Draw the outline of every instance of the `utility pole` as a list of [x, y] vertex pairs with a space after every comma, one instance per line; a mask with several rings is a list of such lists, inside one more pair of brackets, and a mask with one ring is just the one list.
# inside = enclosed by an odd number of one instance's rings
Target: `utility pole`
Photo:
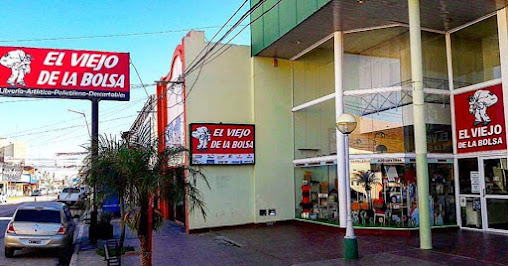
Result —
[[[92, 169], [94, 169], [98, 156], [98, 143], [99, 121], [99, 117], [98, 113], [99, 111], [99, 99], [92, 99], [92, 132], [91, 141]], [[97, 242], [96, 234], [97, 224], [97, 201], [96, 203], [97, 195], [97, 177], [93, 171], [92, 171], [94, 183], [93, 184], [92, 208], [91, 215], [91, 222], [89, 232], [89, 238], [92, 244], [96, 244]]]

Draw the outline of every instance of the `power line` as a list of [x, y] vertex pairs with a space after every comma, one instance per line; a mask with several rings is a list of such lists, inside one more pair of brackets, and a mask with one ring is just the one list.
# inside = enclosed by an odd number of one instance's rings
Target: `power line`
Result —
[[[85, 125], [81, 125], [81, 124], [79, 125], [75, 125], [66, 127], [58, 128], [50, 130], [41, 131], [37, 132], [28, 133], [11, 136], [5, 136], [11, 138], [26, 136], [34, 135], [38, 134], [42, 134], [46, 133], [59, 131], [67, 129], [79, 127], [83, 127]], [[114, 121], [118, 120], [132, 117], [137, 115], [129, 115], [131, 116], [127, 116], [116, 118], [105, 120], [101, 121], [103, 122]]]
[[[200, 59], [199, 56], [212, 42], [211, 41], [217, 36], [218, 31], [210, 41], [200, 52], [189, 65], [189, 68], [185, 70], [184, 76], [186, 76], [190, 73], [199, 68], [198, 74], [192, 85], [182, 99], [182, 100], [168, 107], [168, 109], [185, 102], [187, 97], [191, 93], [199, 78], [207, 56], [219, 45], [221, 41], [222, 41], [251, 14], [267, 0], [261, 0], [249, 9], [246, 13], [242, 15], [236, 23], [215, 43], [213, 43], [213, 46], [208, 50], [205, 53]], [[235, 12], [228, 20], [225, 24], [229, 23], [232, 19], [239, 11], [244, 6], [247, 1], [245, 1]], [[260, 17], [267, 13], [283, 0], [279, 0], [273, 7], [261, 15]], [[240, 34], [238, 32], [229, 42]], [[174, 86], [174, 84], [171, 84], [170, 91]], [[240, 32], [244, 30], [249, 24], [244, 26], [244, 28]]]
[[130, 63], [133, 67], [138, 77], [145, 92], [148, 97], [149, 97], [149, 95], [144, 84], [138, 71], [132, 60], [130, 60]]
[[200, 27], [183, 29], [179, 29], [163, 31], [146, 32], [136, 33], [115, 34], [101, 35], [80, 36], [62, 37], [56, 37], [33, 39], [29, 39], [7, 40], [0, 40], [0, 43], [23, 42], [29, 42], [52, 41], [75, 40], [91, 39], [106, 38], [129, 37], [133, 37], [151, 35], [158, 35], [174, 33], [187, 32], [194, 30], [203, 30], [208, 29], [219, 28], [222, 26], [203, 26], [205, 27]]
[[[221, 44], [222, 46], [209, 56], [213, 57], [209, 59], [206, 58], [215, 47], [220, 44], [220, 41], [224, 40], [234, 29], [234, 27], [229, 30], [219, 41], [215, 43], [213, 47], [204, 54], [195, 64], [185, 71], [185, 76], [187, 76], [194, 71], [199, 67], [199, 71], [197, 76], [194, 81], [193, 84], [184, 96], [182, 100], [168, 107], [168, 109], [185, 102], [187, 98], [196, 84], [200, 76], [203, 66], [211, 62], [231, 48], [232, 46], [228, 44], [233, 40], [250, 25], [255, 22], [269, 12], [275, 8], [283, 0], [278, 0], [273, 6], [266, 10], [259, 16], [248, 24], [243, 26], [243, 28], [238, 32], [224, 44]], [[262, 0], [250, 9], [241, 17], [237, 23], [239, 25], [244, 19], [258, 8], [262, 4], [267, 0]]]
[[230, 17], [223, 25], [214, 35], [203, 48], [198, 54], [198, 55], [187, 65], [192, 66], [196, 59], [201, 55], [203, 51], [205, 51], [215, 38], [230, 22], [238, 13], [248, 1], [249, 0], [245, 0], [241, 5]]
[[[204, 59], [202, 62], [203, 65], [205, 65], [219, 57], [232, 47], [232, 45], [229, 45], [232, 41], [240, 35], [246, 28], [254, 23], [261, 18], [266, 14], [273, 10], [276, 6], [282, 2], [282, 0], [278, 0], [275, 4], [268, 9], [266, 10], [259, 16], [253, 20], [248, 24], [243, 26], [243, 28], [239, 31], [236, 34], [220, 47], [220, 48], [210, 55], [210, 59]], [[191, 69], [186, 73], [188, 74], [192, 73], [195, 69]]]
[[195, 64], [191, 65], [189, 65], [189, 68], [184, 72], [184, 76], [185, 76], [201, 62], [199, 61], [204, 61], [210, 52], [211, 52], [216, 48], [218, 44], [224, 40], [227, 36], [247, 18], [258, 8], [267, 1], [265, 0], [261, 0], [249, 9], [246, 13], [242, 15], [236, 23], [234, 23], [232, 27], [216, 42], [213, 45]]

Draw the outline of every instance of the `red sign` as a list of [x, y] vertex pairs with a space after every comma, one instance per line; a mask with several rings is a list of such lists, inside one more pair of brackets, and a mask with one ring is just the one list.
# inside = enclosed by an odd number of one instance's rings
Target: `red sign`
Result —
[[190, 124], [190, 139], [192, 164], [254, 164], [254, 157], [255, 125], [233, 124], [217, 124], [205, 123], [203, 124]]
[[36, 97], [91, 99], [120, 100], [129, 100], [130, 85], [129, 74], [129, 53], [118, 53], [86, 51], [13, 47], [0, 47], [0, 96], [13, 96]]
[[504, 114], [502, 85], [497, 85], [485, 88], [474, 91], [461, 94], [454, 96], [455, 104], [456, 135], [457, 143], [457, 152], [460, 153], [485, 151], [506, 149], [506, 144], [505, 119]]

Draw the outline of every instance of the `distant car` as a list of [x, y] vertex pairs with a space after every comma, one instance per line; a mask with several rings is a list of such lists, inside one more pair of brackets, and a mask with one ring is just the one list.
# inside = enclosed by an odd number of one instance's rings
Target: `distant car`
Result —
[[60, 194], [58, 196], [57, 202], [62, 202], [70, 206], [75, 205], [79, 205], [84, 203], [84, 198], [85, 200], [86, 196], [79, 188], [64, 188]]
[[54, 202], [36, 202], [32, 203], [25, 203], [19, 206], [8, 225], [6, 230], [4, 239], [5, 251], [5, 257], [9, 258], [13, 257], [15, 251], [24, 248], [47, 249], [59, 249], [61, 255], [67, 254], [71, 249], [73, 241], [73, 236], [75, 228], [75, 224], [70, 213], [65, 204]]
[[33, 192], [32, 190], [31, 196], [41, 196], [41, 191], [39, 190], [34, 190]]
[[90, 189], [87, 187], [81, 187], [80, 189], [83, 194], [87, 196], [90, 194]]
[[7, 193], [1, 192], [0, 192], [0, 203], [6, 203], [8, 198], [9, 197], [5, 194]]

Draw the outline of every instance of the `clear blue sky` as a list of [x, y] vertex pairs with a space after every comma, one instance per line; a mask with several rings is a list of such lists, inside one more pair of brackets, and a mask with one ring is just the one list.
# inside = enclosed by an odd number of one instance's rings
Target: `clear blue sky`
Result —
[[[119, 52], [129, 52], [132, 60], [139, 72], [144, 83], [152, 83], [168, 73], [171, 57], [176, 46], [180, 43], [185, 31], [158, 35], [70, 40], [32, 41], [22, 41], [49, 38], [90, 36], [181, 30], [211, 26], [221, 26], [233, 13], [242, 4], [243, 0], [185, 0], [141, 1], [137, 0], [119, 1], [94, 0], [84, 1], [54, 1], [46, 0], [18, 1], [3, 0], [2, 5], [2, 15], [0, 19], [0, 46], [14, 46], [93, 50]], [[11, 141], [26, 141], [30, 158], [50, 158], [56, 152], [82, 151], [81, 145], [88, 144], [88, 135], [83, 117], [66, 110], [71, 109], [85, 112], [89, 121], [91, 104], [86, 100], [48, 99], [34, 100], [23, 98], [0, 97], [0, 137], [6, 137]], [[147, 97], [143, 89], [131, 89], [131, 102], [101, 101], [100, 106], [100, 133], [114, 134], [128, 130]], [[248, 29], [233, 42], [239, 44], [249, 44], [250, 34]], [[141, 84], [133, 69], [131, 66], [131, 84]], [[218, 28], [204, 30], [209, 40]], [[48, 132], [43, 131], [75, 126], [77, 127]], [[155, 93], [155, 87], [147, 87], [149, 94]], [[246, 11], [244, 6], [242, 14]]]

